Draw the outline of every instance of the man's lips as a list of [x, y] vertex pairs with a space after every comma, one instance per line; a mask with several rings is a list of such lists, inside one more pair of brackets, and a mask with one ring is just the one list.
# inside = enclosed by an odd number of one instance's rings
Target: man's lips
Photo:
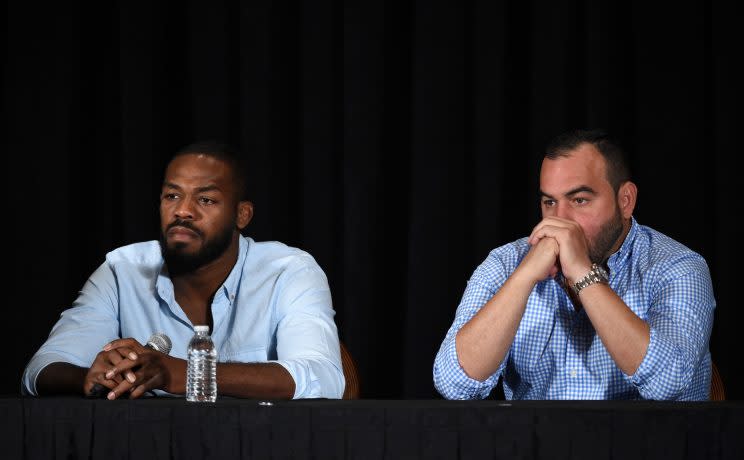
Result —
[[200, 236], [197, 232], [191, 229], [185, 227], [179, 226], [174, 226], [167, 231], [168, 237], [174, 240], [189, 240], [199, 238]]

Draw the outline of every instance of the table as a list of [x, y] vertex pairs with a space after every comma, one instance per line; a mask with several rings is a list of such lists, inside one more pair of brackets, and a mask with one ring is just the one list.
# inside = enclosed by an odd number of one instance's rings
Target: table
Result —
[[0, 409], [2, 458], [97, 458], [230, 459], [234, 458], [403, 459], [411, 458], [474, 459], [494, 458], [555, 459], [744, 459], [744, 403], [735, 401], [688, 403], [649, 402], [527, 401], [361, 400], [264, 401], [221, 399], [212, 404], [197, 404], [174, 398], [110, 401], [68, 397], [40, 398], [0, 397]]

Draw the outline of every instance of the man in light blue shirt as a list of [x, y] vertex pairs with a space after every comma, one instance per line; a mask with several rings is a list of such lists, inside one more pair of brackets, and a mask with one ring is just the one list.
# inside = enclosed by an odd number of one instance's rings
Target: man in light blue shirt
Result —
[[[63, 312], [47, 340], [29, 362], [23, 376], [23, 392], [34, 395], [73, 393], [88, 395], [102, 387], [106, 398], [138, 398], [147, 392], [185, 394], [186, 350], [195, 325], [208, 324], [218, 352], [217, 378], [219, 395], [250, 398], [341, 398], [344, 388], [338, 337], [327, 279], [311, 255], [277, 242], [256, 242], [240, 233], [252, 219], [253, 206], [245, 197], [245, 178], [240, 157], [226, 146], [211, 143], [192, 144], [176, 154], [166, 169], [160, 200], [161, 240], [128, 245], [110, 252], [101, 266], [91, 275], [72, 307]], [[155, 332], [164, 332], [173, 342], [169, 356], [141, 345]]]
[[475, 399], [487, 397], [501, 377], [506, 399], [622, 399], [699, 400], [708, 399], [711, 374], [711, 358], [708, 348], [715, 304], [708, 267], [702, 257], [665, 235], [637, 223], [632, 216], [638, 189], [632, 184], [622, 149], [602, 131], [575, 131], [559, 136], [548, 148], [541, 167], [540, 184], [542, 219], [529, 236], [493, 250], [471, 276], [452, 325], [435, 359], [433, 374], [436, 389], [448, 399]]

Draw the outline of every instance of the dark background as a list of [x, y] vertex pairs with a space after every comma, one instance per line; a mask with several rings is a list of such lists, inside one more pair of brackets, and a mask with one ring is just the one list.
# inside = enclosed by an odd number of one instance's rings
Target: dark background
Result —
[[2, 59], [3, 165], [6, 194], [4, 224], [12, 229], [4, 244], [12, 253], [6, 277], [5, 329], [19, 336], [3, 361], [0, 392], [17, 393], [24, 365], [107, 251], [128, 243], [156, 238], [158, 191], [165, 159], [180, 147], [198, 139], [215, 138], [232, 143], [248, 155], [256, 216], [247, 233], [258, 240], [279, 240], [311, 252], [329, 276], [340, 334], [359, 364], [364, 398], [435, 398], [430, 368], [470, 274], [493, 248], [528, 234], [539, 217], [537, 181], [542, 148], [553, 135], [575, 127], [605, 127], [625, 141], [639, 188], [638, 221], [670, 235], [703, 255], [711, 268], [718, 305], [710, 347], [731, 398], [741, 399], [744, 369], [737, 332], [744, 316], [736, 299], [740, 249], [733, 220], [742, 216], [739, 179], [741, 83], [741, 26], [731, 6], [702, 1], [678, 1], [662, 7], [651, 2], [417, 1], [307, 2], [227, 2], [103, 2], [83, 7], [70, 2], [7, 1], [6, 47]]

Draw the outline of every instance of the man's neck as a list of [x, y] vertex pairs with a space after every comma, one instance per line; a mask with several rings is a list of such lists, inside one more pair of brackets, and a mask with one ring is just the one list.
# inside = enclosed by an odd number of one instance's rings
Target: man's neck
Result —
[[609, 252], [605, 257], [601, 264], [603, 267], [607, 268], [607, 263], [610, 257], [620, 250], [626, 239], [629, 233], [632, 226], [632, 217], [631, 219], [623, 220], [623, 229], [622, 233], [613, 246]]
[[222, 285], [229, 275], [236, 263], [238, 258], [239, 243], [236, 237], [228, 247], [225, 252], [216, 259], [194, 270], [194, 271], [171, 276], [174, 288], [175, 298], [187, 298], [202, 302], [206, 302], [211, 300], [218, 288]]

